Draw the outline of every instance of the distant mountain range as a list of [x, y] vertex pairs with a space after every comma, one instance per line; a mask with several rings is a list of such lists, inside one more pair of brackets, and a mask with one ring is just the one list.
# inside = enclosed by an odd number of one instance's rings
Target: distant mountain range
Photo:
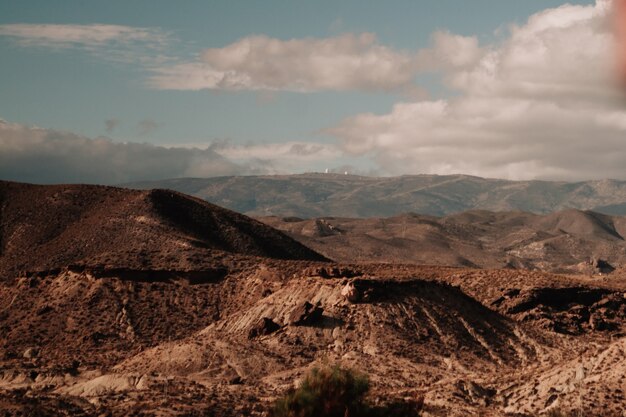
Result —
[[143, 189], [158, 188], [167, 188], [193, 195], [218, 205], [252, 216], [293, 216], [307, 218], [330, 216], [345, 217], [386, 217], [408, 212], [438, 216], [442, 216], [475, 209], [495, 211], [522, 211], [543, 214], [566, 209], [590, 210], [611, 215], [626, 215], [626, 181], [602, 180], [574, 182], [538, 181], [513, 181], [497, 179], [489, 179], [464, 175], [423, 175], [392, 177], [369, 177], [346, 175], [313, 173], [309, 174], [270, 176], [238, 176], [207, 178], [185, 178], [123, 184], [127, 187]]

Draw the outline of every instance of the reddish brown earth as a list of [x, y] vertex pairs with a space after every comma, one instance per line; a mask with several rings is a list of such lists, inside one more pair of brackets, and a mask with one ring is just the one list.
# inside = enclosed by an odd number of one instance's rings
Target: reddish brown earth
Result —
[[[266, 415], [271, 403], [314, 366], [339, 362], [370, 374], [373, 399], [425, 395], [424, 416], [535, 416], [555, 408], [588, 416], [621, 416], [626, 406], [626, 298], [626, 279], [619, 273], [607, 275], [558, 275], [514, 269], [476, 269], [394, 263], [331, 263], [279, 232], [248, 218], [180, 194], [166, 191], [138, 191], [86, 186], [35, 186], [3, 182], [1, 191], [0, 374], [0, 410], [6, 415], [208, 415], [221, 416]], [[346, 286], [354, 286], [350, 300], [341, 295]]]
[[472, 211], [440, 217], [412, 214], [405, 214], [387, 218], [341, 218], [331, 217], [312, 219], [265, 217], [259, 219], [270, 225], [285, 232], [309, 247], [338, 261], [345, 262], [376, 262], [430, 264], [467, 267], [528, 269], [564, 273], [607, 273], [626, 264], [626, 217], [605, 215], [589, 211], [566, 210], [544, 215], [521, 212], [504, 212]]

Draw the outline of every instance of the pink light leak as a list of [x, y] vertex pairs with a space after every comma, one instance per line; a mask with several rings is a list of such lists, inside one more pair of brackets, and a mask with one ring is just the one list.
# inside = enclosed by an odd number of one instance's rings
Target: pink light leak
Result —
[[615, 31], [616, 35], [618, 75], [623, 85], [626, 86], [626, 0], [614, 0], [613, 4], [614, 12], [614, 17]]

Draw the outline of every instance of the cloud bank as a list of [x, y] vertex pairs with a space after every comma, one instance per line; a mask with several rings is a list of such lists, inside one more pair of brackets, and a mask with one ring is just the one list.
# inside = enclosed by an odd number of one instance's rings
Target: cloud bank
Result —
[[227, 142], [215, 142], [204, 148], [165, 147], [142, 143], [118, 143], [106, 138], [93, 139], [72, 133], [11, 123], [0, 119], [0, 179], [39, 183], [83, 183], [116, 184], [135, 181], [185, 177], [205, 177], [231, 175], [278, 174], [318, 170], [320, 166], [332, 167], [341, 163], [336, 158], [340, 153], [334, 146], [299, 142], [263, 145], [258, 144], [238, 145]]
[[[389, 174], [418, 173], [444, 174], [457, 173], [516, 179], [544, 178], [561, 179], [626, 178], [626, 147], [624, 141], [626, 130], [626, 112], [622, 93], [613, 79], [615, 48], [608, 1], [599, 1], [593, 6], [566, 5], [535, 14], [522, 26], [511, 28], [510, 34], [503, 42], [483, 47], [484, 54], [471, 65], [450, 67], [445, 72], [445, 83], [457, 94], [448, 99], [397, 103], [387, 115], [360, 114], [345, 120], [327, 131], [339, 138], [345, 151], [352, 154], [370, 156]], [[472, 62], [474, 57], [460, 60]]]

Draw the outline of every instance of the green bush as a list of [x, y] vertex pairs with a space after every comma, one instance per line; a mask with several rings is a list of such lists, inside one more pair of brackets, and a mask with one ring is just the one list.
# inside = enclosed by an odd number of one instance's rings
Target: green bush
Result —
[[418, 408], [421, 408], [422, 402], [416, 401], [397, 401], [384, 406], [372, 407], [368, 405], [365, 398], [369, 388], [369, 381], [367, 376], [350, 369], [334, 366], [320, 369], [314, 368], [310, 374], [306, 376], [299, 388], [288, 391], [286, 395], [275, 402], [271, 417], [376, 417], [399, 416], [398, 412], [407, 417], [418, 416]]

